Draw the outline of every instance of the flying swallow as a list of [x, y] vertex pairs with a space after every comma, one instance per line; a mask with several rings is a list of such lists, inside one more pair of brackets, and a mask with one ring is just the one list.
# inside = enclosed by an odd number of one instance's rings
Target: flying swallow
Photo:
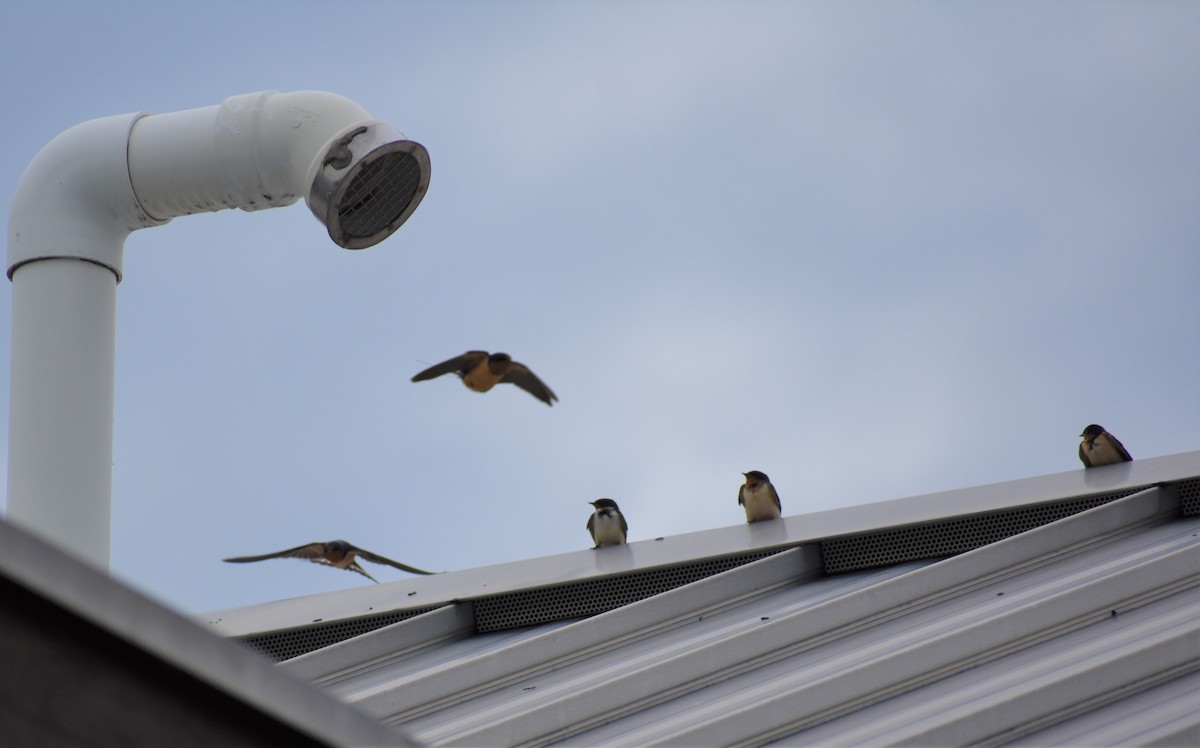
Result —
[[738, 489], [738, 504], [744, 507], [748, 523], [779, 518], [781, 514], [781, 504], [778, 494], [765, 473], [755, 470], [743, 474], [746, 479], [744, 484]]
[[587, 523], [587, 528], [595, 543], [594, 548], [624, 544], [626, 540], [628, 528], [627, 523], [617, 504], [613, 499], [602, 498], [588, 503], [596, 508]]
[[425, 381], [450, 373], [458, 374], [467, 388], [480, 393], [487, 392], [499, 383], [512, 383], [528, 392], [538, 399], [552, 406], [557, 397], [550, 388], [523, 364], [512, 360], [508, 354], [482, 351], [469, 351], [461, 355], [432, 366], [411, 378], [413, 382]]
[[357, 547], [343, 540], [336, 540], [328, 542], [315, 542], [278, 552], [255, 556], [238, 557], [222, 559], [226, 562], [237, 563], [255, 562], [275, 558], [297, 558], [356, 572], [377, 583], [379, 583], [358, 564], [356, 557], [378, 564], [388, 565], [410, 573], [426, 575], [433, 573], [400, 563]]
[[1094, 467], [1128, 461], [1133, 459], [1128, 452], [1116, 438], [1099, 425], [1093, 424], [1087, 426], [1081, 434], [1082, 440], [1079, 446], [1078, 454], [1085, 467]]

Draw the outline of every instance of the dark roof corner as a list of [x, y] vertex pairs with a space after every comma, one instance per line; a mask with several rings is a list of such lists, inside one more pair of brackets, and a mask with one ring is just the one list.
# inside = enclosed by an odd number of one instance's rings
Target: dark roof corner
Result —
[[6, 638], [0, 653], [0, 670], [11, 675], [0, 684], [0, 745], [264, 745], [413, 745], [403, 735], [285, 673], [257, 655], [218, 636], [8, 522], [0, 521], [0, 627]]

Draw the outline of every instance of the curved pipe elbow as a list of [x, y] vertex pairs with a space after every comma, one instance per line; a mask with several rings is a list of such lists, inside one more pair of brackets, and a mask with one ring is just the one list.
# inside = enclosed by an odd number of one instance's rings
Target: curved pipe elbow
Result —
[[11, 207], [9, 225], [7, 275], [11, 279], [19, 266], [42, 259], [74, 258], [95, 263], [110, 269], [121, 280], [124, 242], [132, 230], [166, 223], [168, 219], [152, 218], [140, 205], [131, 183], [126, 163], [126, 152], [130, 131], [145, 114], [134, 113], [92, 120], [72, 127], [51, 140], [31, 161], [18, 184]]

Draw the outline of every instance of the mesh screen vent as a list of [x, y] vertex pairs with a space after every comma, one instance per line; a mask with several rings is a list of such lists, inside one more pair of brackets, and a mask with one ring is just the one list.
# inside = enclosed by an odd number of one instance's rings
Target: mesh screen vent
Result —
[[915, 560], [950, 556], [976, 548], [1138, 492], [1147, 487], [1141, 487], [1120, 492], [946, 521], [828, 540], [821, 543], [822, 553], [826, 573], [835, 573], [895, 564]]
[[423, 608], [395, 611], [352, 619], [311, 625], [287, 630], [243, 637], [235, 640], [276, 662], [293, 658], [307, 653], [441, 607], [432, 606]]
[[1191, 516], [1200, 514], [1200, 479], [1193, 479], [1177, 483], [1180, 498], [1182, 513], [1185, 516]]
[[592, 616], [655, 595], [774, 554], [785, 549], [772, 549], [704, 560], [694, 563], [530, 590], [524, 590], [475, 600], [476, 630], [481, 633], [533, 625], [559, 620]]
[[339, 207], [342, 230], [350, 237], [368, 238], [386, 230], [410, 205], [419, 187], [421, 176], [421, 166], [417, 159], [407, 152], [390, 152], [365, 165], [346, 188]]

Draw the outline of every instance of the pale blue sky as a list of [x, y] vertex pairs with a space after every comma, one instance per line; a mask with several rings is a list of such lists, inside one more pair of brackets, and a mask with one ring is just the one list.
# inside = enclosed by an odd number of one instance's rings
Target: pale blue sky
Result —
[[[612, 496], [628, 514], [632, 540], [738, 524], [741, 471], [769, 472], [790, 515], [1080, 468], [1075, 451], [1082, 426], [1097, 421], [1117, 434], [1137, 459], [1200, 448], [1200, 4], [1184, 2], [203, 2], [48, 2], [0, 8], [4, 117], [0, 189], [5, 218], [22, 171], [41, 147], [77, 122], [130, 111], [173, 112], [260, 90], [325, 89], [349, 97], [430, 150], [433, 180], [426, 200], [396, 236], [363, 253], [338, 250], [305, 207], [189, 216], [130, 236], [119, 293], [113, 544], [113, 573], [189, 613], [370, 583], [358, 576], [288, 560], [236, 567], [219, 559], [338, 537], [425, 569], [465, 568], [586, 548], [587, 500]], [[428, 365], [470, 349], [504, 350], [532, 367], [562, 398], [550, 409], [511, 386], [477, 396], [450, 378], [414, 385], [408, 378]], [[3, 283], [0, 371], [8, 372], [10, 285]], [[371, 568], [382, 582], [404, 578], [397, 570]]]

